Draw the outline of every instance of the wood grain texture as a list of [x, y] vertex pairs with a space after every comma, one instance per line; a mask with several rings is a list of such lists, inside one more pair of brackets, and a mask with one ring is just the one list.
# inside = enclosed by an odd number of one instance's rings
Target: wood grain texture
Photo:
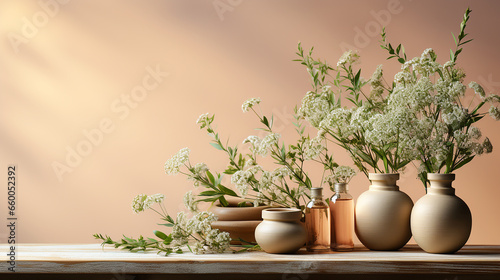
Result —
[[[282, 255], [259, 252], [195, 255], [190, 253], [161, 256], [153, 252], [141, 253], [131, 253], [110, 247], [103, 248], [98, 244], [19, 244], [17, 248], [16, 266], [19, 273], [62, 273], [71, 274], [75, 273], [108, 274], [268, 274], [350, 274], [468, 274], [500, 275], [500, 246], [467, 246], [457, 253], [444, 255], [426, 253], [415, 246], [407, 246], [403, 250], [391, 252], [372, 251], [359, 247], [353, 252], [312, 254], [302, 250], [296, 254]], [[7, 245], [3, 243], [0, 247], [0, 273], [7, 273]]]

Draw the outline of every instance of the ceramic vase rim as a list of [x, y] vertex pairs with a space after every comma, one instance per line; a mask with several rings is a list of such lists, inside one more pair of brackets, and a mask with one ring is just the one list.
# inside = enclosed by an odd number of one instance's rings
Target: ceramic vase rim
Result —
[[293, 208], [267, 208], [269, 209], [262, 210], [262, 218], [265, 220], [286, 221], [298, 221], [301, 219], [302, 215], [302, 210]]
[[397, 180], [399, 180], [400, 176], [400, 173], [369, 173], [369, 177], [368, 175], [369, 180], [386, 180], [387, 178], [391, 178]]
[[443, 180], [451, 180], [451, 181], [455, 180], [455, 176], [456, 177], [454, 173], [427, 173], [427, 178], [429, 181], [436, 180], [434, 181]]

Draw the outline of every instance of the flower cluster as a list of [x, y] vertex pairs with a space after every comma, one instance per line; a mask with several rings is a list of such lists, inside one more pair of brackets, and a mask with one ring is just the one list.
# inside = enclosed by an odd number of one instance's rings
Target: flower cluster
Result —
[[171, 175], [179, 174], [180, 168], [185, 162], [189, 160], [189, 157], [190, 149], [186, 148], [183, 148], [176, 154], [170, 159], [166, 161], [165, 166], [164, 164], [165, 173]]
[[[361, 70], [354, 70], [354, 65], [359, 59], [359, 55], [352, 51], [345, 52], [337, 63], [337, 69], [330, 68], [327, 63], [311, 58], [312, 50], [305, 56], [299, 43], [299, 61], [306, 66], [312, 80], [313, 90], [306, 93], [298, 112], [300, 117], [308, 121], [310, 125], [318, 129], [318, 134], [339, 145], [349, 152], [357, 167], [366, 174], [370, 171], [379, 172], [400, 172], [412, 161], [420, 161], [419, 178], [427, 185], [426, 173], [450, 173], [468, 163], [477, 155], [492, 152], [491, 141], [483, 135], [475, 123], [488, 114], [495, 120], [500, 120], [500, 96], [493, 94], [487, 94], [481, 85], [475, 82], [464, 84], [465, 72], [457, 66], [457, 57], [462, 51], [461, 46], [472, 40], [463, 40], [467, 35], [464, 31], [467, 24], [469, 9], [461, 25], [461, 33], [456, 42], [456, 50], [451, 52], [450, 60], [441, 65], [437, 60], [438, 56], [432, 48], [425, 49], [420, 56], [408, 60], [402, 44], [395, 49], [386, 41], [385, 29], [382, 33], [382, 48], [388, 51], [389, 58], [396, 58], [401, 64], [401, 70], [395, 74], [393, 82], [385, 83], [383, 66], [379, 65], [366, 83], [360, 75]], [[326, 177], [325, 181], [335, 183], [335, 173]], [[368, 82], [370, 86], [370, 93], [366, 94], [363, 88]], [[472, 96], [466, 94], [468, 87], [476, 94]], [[342, 102], [348, 101], [352, 106], [342, 106]], [[489, 105], [489, 109], [484, 111], [485, 105]], [[332, 75], [329, 70], [337, 71]], [[324, 88], [329, 88], [326, 95]]]
[[207, 165], [204, 163], [198, 163], [193, 167], [189, 168], [190, 174], [188, 174], [187, 179], [191, 181], [193, 181], [193, 186], [196, 187], [200, 186], [200, 181], [199, 179], [203, 177], [209, 169]]
[[[231, 239], [229, 233], [218, 230], [211, 227], [212, 222], [216, 221], [217, 217], [213, 213], [204, 211], [196, 214], [188, 219], [186, 213], [182, 212], [178, 213], [176, 221], [173, 225], [171, 236], [173, 240], [171, 244], [175, 247], [181, 247], [187, 245], [189, 245], [194, 254], [217, 253], [221, 253], [226, 251], [229, 247]], [[192, 236], [198, 236], [195, 238]]]
[[[407, 73], [413, 79], [397, 84], [388, 98], [389, 105], [385, 113], [389, 117], [397, 114], [404, 109], [405, 113], [404, 122], [398, 125], [401, 132], [400, 150], [410, 152], [410, 160], [415, 159], [421, 161], [420, 176], [425, 183], [426, 173], [439, 172], [444, 168], [445, 173], [449, 173], [461, 167], [470, 161], [476, 155], [491, 152], [491, 144], [488, 138], [481, 140], [482, 132], [473, 124], [481, 119], [485, 114], [479, 111], [490, 99], [490, 113], [497, 109], [497, 95], [486, 96], [483, 88], [475, 82], [470, 82], [469, 87], [481, 98], [477, 106], [464, 108], [464, 104], [473, 104], [469, 102], [465, 102], [465, 98], [470, 98], [465, 95], [467, 87], [463, 83], [465, 76], [464, 70], [457, 69], [455, 61], [449, 61], [442, 65], [436, 62], [437, 56], [432, 49], [427, 49], [418, 57], [404, 63], [401, 71], [397, 76]], [[435, 83], [430, 82], [434, 79]]]
[[257, 155], [266, 156], [274, 145], [277, 144], [280, 137], [280, 135], [276, 133], [271, 133], [267, 135], [262, 139], [261, 139], [257, 136], [252, 135], [247, 137], [243, 142], [243, 144], [248, 143], [252, 144], [251, 145], [250, 149], [253, 153]]
[[164, 195], [162, 194], [156, 194], [148, 196], [148, 195], [143, 194], [139, 194], [133, 199], [132, 206], [133, 211], [136, 213], [142, 212], [146, 210], [151, 208], [151, 207], [154, 203], [158, 203], [158, 204], [162, 203], [164, 199]]
[[192, 192], [193, 191], [189, 191], [184, 195], [183, 200], [183, 202], [185, 206], [190, 212], [194, 212], [194, 213], [198, 212], [198, 202]]
[[207, 113], [200, 115], [196, 122], [196, 123], [200, 125], [200, 129], [204, 128], [208, 126], [213, 122], [214, 118], [214, 116], [212, 116], [210, 117], [208, 113]]
[[[171, 216], [167, 214], [161, 203], [165, 197], [161, 194], [157, 194], [149, 196], [141, 194], [134, 198], [133, 205], [133, 210], [137, 213], [149, 208], [162, 216], [162, 220], [166, 222], [164, 225], [172, 228], [172, 232], [168, 235], [160, 231], [155, 231], [155, 235], [160, 239], [148, 238], [146, 239], [141, 236], [137, 239], [125, 237], [119, 241], [114, 241], [110, 237], [99, 234], [94, 235], [95, 238], [103, 240], [103, 244], [110, 244], [117, 248], [121, 247], [134, 252], [151, 250], [155, 250], [166, 255], [173, 253], [181, 253], [187, 249], [196, 254], [215, 253], [222, 253], [230, 250], [230, 246], [231, 238], [229, 233], [212, 228], [212, 223], [218, 219], [212, 212], [197, 212], [190, 219], [185, 212], [178, 212], [175, 221]], [[157, 211], [150, 206], [154, 203], [160, 204], [160, 211]]]
[[324, 182], [329, 184], [330, 187], [332, 187], [337, 183], [349, 183], [350, 180], [356, 175], [356, 171], [352, 168], [348, 166], [338, 166], [340, 167], [336, 168], [333, 174], [329, 175], [324, 178]]
[[359, 59], [359, 55], [357, 52], [350, 50], [348, 51], [346, 51], [341, 57], [337, 63], [337, 66], [340, 66], [348, 64], [354, 64]]
[[259, 98], [251, 98], [247, 100], [242, 104], [242, 110], [243, 112], [247, 112], [255, 105], [260, 103], [261, 101], [261, 99]]

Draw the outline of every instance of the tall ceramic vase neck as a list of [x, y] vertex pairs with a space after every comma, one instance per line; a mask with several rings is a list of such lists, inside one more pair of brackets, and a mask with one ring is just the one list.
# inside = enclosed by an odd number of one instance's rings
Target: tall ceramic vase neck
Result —
[[455, 179], [455, 174], [450, 174], [432, 173], [428, 173], [427, 178], [430, 182], [430, 186], [427, 191], [428, 194], [437, 194], [454, 195], [456, 190], [452, 187], [452, 183]]
[[399, 187], [395, 184], [399, 178], [399, 174], [397, 173], [369, 173], [369, 179], [371, 182], [371, 184], [369, 188], [371, 190], [391, 190], [398, 191]]

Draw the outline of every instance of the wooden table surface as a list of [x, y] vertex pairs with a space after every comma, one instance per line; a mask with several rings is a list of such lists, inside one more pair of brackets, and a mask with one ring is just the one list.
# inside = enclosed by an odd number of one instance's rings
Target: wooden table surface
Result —
[[405, 279], [425, 279], [417, 276], [433, 275], [434, 279], [460, 280], [465, 279], [500, 279], [500, 246], [466, 246], [456, 254], [427, 254], [415, 246], [406, 246], [403, 250], [389, 252], [381, 251], [371, 251], [359, 246], [355, 251], [342, 253], [332, 252], [320, 254], [309, 253], [302, 250], [295, 254], [269, 254], [262, 252], [255, 252], [197, 255], [189, 253], [160, 256], [153, 252], [143, 253], [132, 253], [111, 247], [102, 247], [98, 244], [17, 244], [16, 273], [9, 272], [7, 260], [8, 244], [0, 244], [0, 280], [15, 275], [27, 274], [76, 275], [87, 274], [87, 279], [91, 276], [108, 275], [108, 279], [121, 279], [115, 276], [136, 275], [126, 279], [164, 279], [157, 277], [171, 275], [197, 276], [216, 274], [220, 276], [249, 275], [281, 276], [277, 279], [312, 279], [316, 276], [323, 275], [338, 276], [330, 279], [361, 279], [361, 275], [381, 276], [373, 279], [388, 279], [390, 275], [397, 276], [406, 275]]

